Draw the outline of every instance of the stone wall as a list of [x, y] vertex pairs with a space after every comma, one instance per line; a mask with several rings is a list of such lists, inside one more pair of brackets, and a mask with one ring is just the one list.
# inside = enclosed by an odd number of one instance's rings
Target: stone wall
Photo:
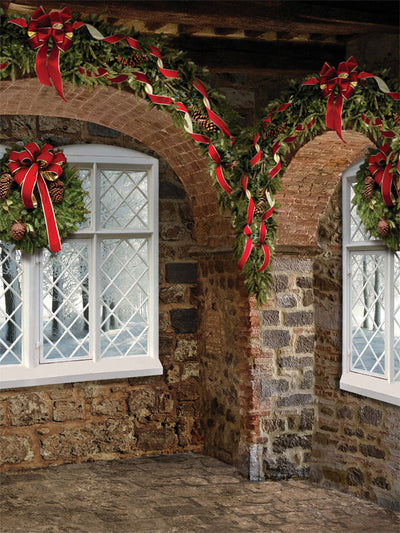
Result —
[[320, 223], [317, 237], [322, 251], [316, 258], [314, 264], [315, 323], [316, 336], [315, 359], [315, 388], [316, 412], [312, 454], [311, 480], [319, 483], [324, 486], [340, 488], [360, 497], [371, 499], [389, 508], [400, 510], [400, 409], [393, 405], [339, 390], [342, 364], [342, 342], [341, 293], [342, 281], [341, 258], [341, 185], [339, 184]]
[[113, 458], [136, 455], [203, 450], [203, 438], [200, 423], [200, 390], [198, 338], [198, 273], [194, 227], [191, 206], [181, 182], [168, 164], [163, 159], [133, 138], [97, 124], [65, 119], [17, 115], [1, 117], [0, 142], [37, 138], [58, 146], [72, 143], [93, 142], [107, 143], [143, 151], [160, 159], [160, 358], [164, 368], [163, 376], [14, 389], [0, 392], [0, 422], [1, 426], [0, 451], [3, 468], [35, 467], [61, 463]]
[[250, 476], [254, 479], [280, 480], [295, 476], [308, 478], [311, 450], [314, 413], [313, 377], [314, 325], [312, 259], [308, 257], [298, 257], [285, 254], [277, 256], [273, 262], [274, 286], [267, 304], [259, 313], [259, 331], [253, 331], [254, 339], [252, 380], [254, 384], [254, 408], [260, 419], [252, 435], [254, 462], [250, 466]]

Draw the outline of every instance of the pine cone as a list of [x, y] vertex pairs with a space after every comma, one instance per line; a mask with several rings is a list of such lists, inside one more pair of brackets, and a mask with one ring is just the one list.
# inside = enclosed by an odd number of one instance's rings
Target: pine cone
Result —
[[191, 116], [198, 125], [207, 131], [211, 132], [215, 132], [218, 131], [218, 127], [205, 115], [201, 113], [199, 109], [194, 106], [190, 108], [190, 112]]
[[264, 190], [265, 189], [261, 188], [257, 190], [257, 195], [259, 199], [256, 205], [255, 210], [255, 215], [259, 215], [264, 213], [265, 209], [266, 201]]
[[384, 237], [388, 234], [389, 230], [389, 226], [388, 222], [384, 219], [381, 219], [378, 223], [377, 227], [378, 229], [379, 234], [383, 237]]
[[11, 236], [15, 241], [19, 241], [24, 237], [25, 231], [25, 226], [22, 222], [18, 221], [12, 225], [10, 232], [11, 232]]
[[371, 198], [375, 183], [374, 179], [370, 176], [366, 176], [364, 184], [363, 196], [366, 201], [369, 201]]
[[0, 182], [0, 200], [3, 201], [7, 197], [11, 187], [13, 180], [13, 179], [12, 175], [8, 173], [5, 173], [1, 175]]
[[393, 116], [396, 126], [400, 126], [400, 118], [398, 114], [396, 113], [395, 112]]
[[138, 52], [136, 52], [129, 58], [123, 58], [119, 55], [115, 57], [115, 59], [118, 63], [124, 67], [128, 66], [134, 68], [147, 59], [148, 56], [146, 54]]
[[61, 203], [63, 199], [65, 186], [63, 182], [59, 179], [56, 180], [50, 183], [49, 188], [49, 190], [52, 201], [56, 204]]

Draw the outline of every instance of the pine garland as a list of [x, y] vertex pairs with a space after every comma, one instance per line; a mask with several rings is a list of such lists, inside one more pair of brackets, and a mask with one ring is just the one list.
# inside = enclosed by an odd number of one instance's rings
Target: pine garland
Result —
[[[21, 190], [18, 184], [14, 181], [6, 198], [0, 204], [0, 239], [5, 242], [9, 242], [22, 251], [33, 254], [36, 249], [42, 249], [48, 246], [48, 238], [44, 216], [40, 203], [36, 209], [26, 209], [22, 201]], [[62, 178], [65, 186], [63, 199], [59, 204], [53, 203], [53, 207], [61, 240], [66, 238], [70, 234], [78, 229], [78, 223], [85, 221], [85, 216], [88, 212], [85, 207], [84, 198], [86, 194], [82, 187], [82, 182], [79, 177], [78, 170], [66, 164], [63, 171]], [[8, 149], [0, 160], [0, 169], [2, 173], [6, 172], [10, 151], [21, 151], [21, 145], [15, 144]], [[16, 231], [15, 224], [19, 224], [18, 231], [21, 232], [21, 223], [25, 228], [21, 238]], [[36, 141], [39, 146], [44, 144]], [[18, 240], [14, 239], [17, 235]]]
[[[64, 82], [68, 81], [74, 85], [112, 85], [111, 78], [124, 74], [128, 76], [127, 80], [118, 86], [148, 100], [144, 84], [135, 80], [132, 71], [139, 70], [147, 75], [155, 94], [169, 96], [176, 102], [181, 102], [189, 109], [196, 110], [197, 128], [203, 129], [220, 155], [225, 178], [233, 190], [229, 196], [218, 185], [215, 176], [215, 162], [209, 161], [209, 168], [217, 188], [217, 195], [221, 207], [231, 210], [231, 220], [237, 235], [234, 253], [237, 259], [241, 257], [247, 238], [244, 232], [247, 222], [248, 197], [242, 186], [242, 175], [248, 176], [247, 191], [258, 205], [251, 227], [254, 238], [252, 252], [242, 271], [245, 276], [245, 284], [250, 294], [255, 294], [259, 303], [266, 301], [272, 280], [270, 266], [263, 272], [257, 272], [263, 262], [263, 252], [258, 239], [263, 209], [268, 207], [265, 197], [260, 198], [258, 191], [267, 191], [272, 197], [281, 187], [281, 177], [297, 149], [327, 129], [326, 120], [327, 99], [323, 97], [319, 84], [306, 85], [294, 80], [286, 92], [268, 107], [252, 127], [244, 129], [240, 127], [239, 115], [227, 105], [225, 96], [210, 87], [207, 70], [193, 63], [184, 52], [172, 48], [167, 37], [160, 35], [137, 35], [133, 29], [112, 26], [97, 16], [83, 20], [94, 25], [104, 36], [124, 34], [137, 40], [141, 49], [137, 56], [125, 39], [113, 44], [93, 39], [85, 26], [74, 32], [71, 49], [60, 55], [60, 68]], [[382, 144], [382, 132], [390, 132], [394, 136], [386, 141], [390, 146], [390, 155], [396, 162], [400, 154], [400, 104], [381, 91], [374, 79], [359, 80], [352, 96], [344, 101], [342, 116], [343, 128], [363, 133], [377, 145]], [[0, 16], [0, 64], [6, 65], [0, 72], [0, 80], [34, 75], [36, 52], [29, 46], [26, 30], [9, 23], [6, 14]], [[214, 112], [226, 122], [234, 137], [234, 143], [206, 120], [208, 116], [202, 97], [192, 84], [197, 77], [204, 83]], [[179, 79], [167, 79], [160, 74], [156, 58], [149, 53], [151, 46], [156, 46], [161, 52], [165, 66], [179, 71]], [[275, 206], [274, 215], [264, 222], [267, 230], [266, 242], [273, 256], [277, 227], [276, 216], [279, 206]], [[157, 107], [163, 112], [168, 112], [177, 127], [184, 128], [184, 115], [173, 106], [159, 106], [150, 102], [149, 107]], [[373, 208], [398, 227], [399, 203], [388, 214], [378, 207]], [[388, 72], [383, 71], [378, 75], [386, 81], [392, 91], [398, 90], [398, 80], [388, 80]], [[258, 143], [261, 154], [260, 161], [255, 164], [251, 162], [255, 154], [254, 137], [259, 133]], [[276, 165], [276, 156], [280, 158], [281, 170], [272, 180], [269, 173]], [[374, 190], [369, 203], [363, 199], [362, 213], [371, 202], [378, 201]], [[385, 238], [387, 243], [394, 241], [393, 227]], [[198, 146], [202, 153], [207, 154], [208, 145]], [[107, 70], [107, 75], [96, 76], [100, 68]], [[275, 155], [272, 148], [280, 143], [279, 151]], [[82, 20], [76, 13], [72, 20]], [[67, 197], [58, 205], [63, 207]], [[22, 242], [30, 236], [28, 231]], [[132, 58], [131, 62], [121, 58]], [[276, 111], [283, 106], [284, 110]]]

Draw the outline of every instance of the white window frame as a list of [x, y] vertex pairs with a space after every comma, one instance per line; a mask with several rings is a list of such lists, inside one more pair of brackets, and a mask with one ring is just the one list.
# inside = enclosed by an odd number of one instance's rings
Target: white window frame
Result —
[[[352, 284], [351, 259], [352, 254], [366, 252], [378, 252], [384, 256], [386, 265], [385, 280], [385, 302], [386, 316], [393, 316], [394, 312], [393, 305], [393, 291], [389, 291], [393, 284], [393, 264], [394, 252], [385, 246], [381, 240], [358, 241], [351, 241], [351, 217], [350, 213], [351, 199], [351, 186], [356, 180], [356, 174], [363, 162], [358, 162], [345, 171], [343, 175], [342, 200], [343, 224], [343, 336], [342, 373], [340, 384], [340, 389], [400, 406], [400, 382], [395, 382], [393, 378], [394, 374], [394, 355], [386, 350], [386, 376], [380, 377], [361, 373], [351, 370]], [[385, 346], [393, 346], [393, 332], [386, 323], [385, 334]]]
[[[65, 146], [62, 149], [70, 166], [84, 167], [90, 164], [100, 164], [120, 168], [127, 168], [137, 170], [146, 170], [148, 174], [149, 198], [149, 228], [133, 232], [137, 238], [142, 237], [148, 239], [149, 290], [149, 319], [148, 352], [146, 356], [139, 355], [101, 359], [99, 353], [93, 353], [92, 360], [76, 360], [39, 364], [40, 344], [37, 340], [41, 326], [41, 313], [29, 313], [29, 305], [23, 305], [22, 317], [23, 343], [23, 358], [22, 365], [8, 365], [0, 366], [0, 389], [62, 383], [100, 380], [155, 375], [159, 375], [163, 372], [159, 357], [158, 323], [159, 319], [158, 296], [158, 160], [152, 157], [137, 151], [109, 145], [91, 144]], [[41, 297], [41, 290], [28, 277], [38, 275], [40, 252], [36, 252], [32, 258], [29, 254], [23, 254], [24, 260], [31, 261], [32, 266], [23, 273], [25, 277], [23, 285], [22, 300], [36, 301]], [[123, 237], [123, 231], [109, 230], [110, 236], [117, 235]], [[80, 230], [71, 236], [71, 240], [78, 237], [80, 232], [84, 238], [85, 230]], [[4, 154], [5, 146], [0, 145], [0, 154]]]

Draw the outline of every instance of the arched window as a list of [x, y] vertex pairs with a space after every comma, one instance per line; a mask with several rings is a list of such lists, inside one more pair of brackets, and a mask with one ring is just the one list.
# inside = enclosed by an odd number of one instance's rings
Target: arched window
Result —
[[89, 215], [78, 231], [65, 240], [59, 253], [54, 254], [46, 250], [30, 255], [16, 251], [13, 245], [1, 242], [0, 331], [0, 388], [160, 374], [162, 370], [158, 355], [158, 163], [156, 159], [131, 150], [104, 145], [87, 144], [67, 146], [63, 150], [70, 165], [77, 166], [88, 194], [86, 198]]
[[395, 252], [384, 245], [380, 240], [373, 238], [366, 232], [353, 204], [355, 177], [360, 165], [355, 164], [343, 174], [343, 369], [340, 386], [344, 390], [392, 403], [400, 406], [400, 252]]

